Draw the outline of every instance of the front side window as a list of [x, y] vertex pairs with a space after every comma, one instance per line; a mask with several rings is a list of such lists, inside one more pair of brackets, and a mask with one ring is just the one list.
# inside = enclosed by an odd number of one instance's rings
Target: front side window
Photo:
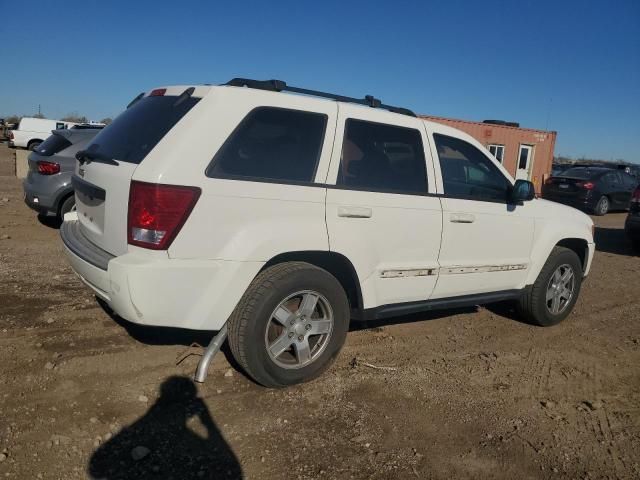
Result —
[[426, 172], [424, 150], [420, 132], [414, 129], [352, 119], [347, 119], [345, 128], [340, 167], [336, 185], [362, 190], [406, 194], [423, 194], [427, 192]]
[[497, 145], [493, 144], [495, 145], [489, 145], [489, 150], [492, 155], [501, 163], [503, 163], [504, 153], [504, 145]]
[[444, 186], [444, 192], [446, 196], [484, 201], [506, 201], [511, 187], [511, 183], [507, 179], [491, 161], [479, 149], [467, 142], [456, 138], [438, 134], [433, 134], [439, 158]]
[[271, 107], [260, 107], [250, 112], [230, 136], [215, 156], [206, 173], [209, 177], [302, 182], [313, 182], [324, 139], [328, 115], [316, 113]]

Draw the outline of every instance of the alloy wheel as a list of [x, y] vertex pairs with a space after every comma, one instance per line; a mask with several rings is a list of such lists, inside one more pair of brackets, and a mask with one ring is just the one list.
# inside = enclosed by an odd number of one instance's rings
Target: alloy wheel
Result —
[[293, 294], [281, 301], [271, 315], [265, 331], [265, 343], [268, 354], [272, 361], [282, 368], [293, 369], [298, 369], [309, 365], [319, 357], [328, 345], [333, 330], [334, 320], [332, 308], [326, 297], [315, 291], [305, 290]]
[[547, 308], [552, 315], [557, 315], [563, 312], [568, 306], [573, 298], [576, 282], [573, 268], [568, 264], [564, 264], [559, 266], [551, 277], [548, 284], [546, 294], [546, 304]]

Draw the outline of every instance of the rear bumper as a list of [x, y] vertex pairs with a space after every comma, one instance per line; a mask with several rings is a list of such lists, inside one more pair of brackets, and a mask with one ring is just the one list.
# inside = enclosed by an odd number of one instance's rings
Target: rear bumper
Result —
[[244, 262], [217, 260], [187, 260], [145, 255], [142, 251], [135, 251], [115, 257], [101, 250], [86, 239], [79, 228], [76, 213], [66, 215], [61, 231], [65, 252], [72, 267], [81, 280], [112, 308], [114, 312], [126, 320], [142, 325], [183, 328], [199, 330], [217, 330], [222, 327], [252, 280], [262, 267], [265, 262]]
[[573, 207], [574, 208], [585, 211], [590, 211], [594, 209], [596, 203], [591, 196], [583, 197], [560, 196], [549, 194], [545, 194], [544, 191], [542, 197], [547, 200]]
[[44, 214], [57, 214], [57, 205], [54, 198], [48, 195], [44, 195], [34, 189], [32, 185], [25, 180], [23, 183], [24, 197], [25, 204], [39, 213]]

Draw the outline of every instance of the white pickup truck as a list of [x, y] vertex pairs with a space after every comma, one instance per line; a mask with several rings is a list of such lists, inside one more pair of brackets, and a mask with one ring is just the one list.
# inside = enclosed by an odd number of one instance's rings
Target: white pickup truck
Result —
[[51, 135], [52, 130], [71, 128], [73, 126], [78, 124], [76, 123], [59, 120], [45, 119], [29, 117], [23, 117], [19, 123], [18, 128], [9, 132], [9, 146], [25, 148], [33, 150]]
[[546, 326], [560, 322], [571, 312], [594, 255], [593, 223], [588, 216], [572, 208], [535, 198], [532, 183], [514, 179], [477, 140], [455, 129], [421, 119], [408, 110], [385, 105], [373, 97], [356, 99], [286, 86], [284, 82], [235, 79], [223, 86], [167, 86], [142, 94], [80, 153], [74, 183], [77, 211], [66, 215], [61, 234], [69, 261], [82, 280], [121, 317], [137, 324], [227, 331], [232, 353], [248, 374], [265, 386], [278, 387], [309, 380], [324, 371], [342, 348], [351, 320], [381, 318], [439, 308], [458, 307], [508, 300], [516, 303], [523, 316], [533, 323]]

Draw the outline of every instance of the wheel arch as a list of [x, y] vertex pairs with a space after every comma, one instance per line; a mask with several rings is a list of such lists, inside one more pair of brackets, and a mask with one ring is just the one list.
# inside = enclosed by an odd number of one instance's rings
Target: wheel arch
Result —
[[300, 261], [308, 263], [323, 269], [332, 274], [342, 286], [347, 296], [352, 313], [358, 315], [363, 309], [363, 300], [361, 288], [358, 276], [354, 266], [348, 258], [341, 254], [335, 252], [325, 251], [292, 251], [279, 254], [273, 257], [262, 267], [261, 271], [269, 267], [283, 262]]
[[555, 247], [565, 247], [575, 252], [579, 258], [583, 269], [583, 274], [587, 271], [589, 260], [589, 242], [587, 238], [573, 235], [573, 236], [550, 238], [543, 242], [539, 242], [538, 247], [533, 250], [531, 268], [525, 284], [530, 285], [534, 283], [547, 260]]
[[44, 140], [37, 138], [31, 138], [27, 143], [27, 149], [30, 150], [31, 150], [31, 145], [34, 143], [43, 143], [44, 141]]

